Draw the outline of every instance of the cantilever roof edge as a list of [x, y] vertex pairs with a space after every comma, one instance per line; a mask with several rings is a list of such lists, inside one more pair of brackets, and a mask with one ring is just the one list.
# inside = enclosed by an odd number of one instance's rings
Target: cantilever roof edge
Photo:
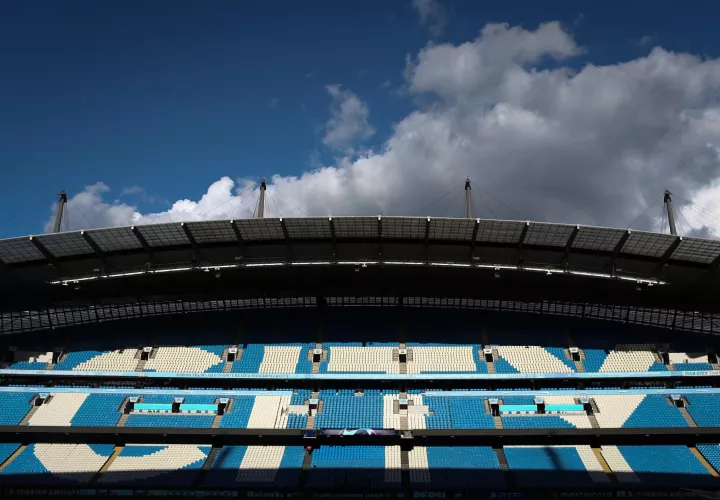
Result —
[[243, 219], [168, 223], [106, 228], [0, 239], [0, 261], [10, 266], [53, 259], [92, 258], [98, 251], [107, 253], [143, 250], [143, 241], [152, 249], [187, 247], [194, 243], [206, 246], [235, 242], [239, 233], [243, 243], [277, 242], [287, 240], [301, 242], [311, 241], [372, 239], [417, 241], [422, 240], [456, 243], [503, 245], [514, 246], [518, 244], [537, 247], [623, 254], [655, 261], [661, 257], [681, 263], [708, 265], [720, 262], [720, 241], [617, 228], [529, 221], [427, 217], [361, 216]]

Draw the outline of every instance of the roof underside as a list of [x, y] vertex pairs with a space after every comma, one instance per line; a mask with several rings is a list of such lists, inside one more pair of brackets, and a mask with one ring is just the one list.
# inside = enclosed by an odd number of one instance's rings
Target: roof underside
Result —
[[[525, 300], [577, 300], [714, 312], [720, 309], [713, 296], [720, 291], [715, 273], [720, 263], [720, 241], [620, 229], [515, 221], [405, 217], [330, 217], [320, 218], [253, 219], [175, 223], [101, 229], [0, 240], [0, 306], [5, 312], [119, 300], [187, 300], [189, 296], [197, 298], [232, 297], [362, 295], [419, 295], [418, 290], [431, 291], [427, 296]], [[98, 279], [82, 282], [82, 287], [53, 285], [54, 282], [130, 273], [121, 279]], [[229, 266], [221, 279], [214, 279], [211, 273], [191, 272], [199, 267]], [[637, 294], [635, 279], [668, 283]], [[368, 262], [369, 268], [354, 274], [346, 263]], [[496, 279], [494, 266], [501, 267], [502, 279]], [[590, 278], [587, 273], [603, 274], [606, 279]], [[260, 266], [264, 264], [287, 264], [280, 267]], [[545, 270], [557, 273], [545, 279]], [[182, 268], [187, 272], [166, 272]], [[610, 275], [627, 279], [607, 279]]]

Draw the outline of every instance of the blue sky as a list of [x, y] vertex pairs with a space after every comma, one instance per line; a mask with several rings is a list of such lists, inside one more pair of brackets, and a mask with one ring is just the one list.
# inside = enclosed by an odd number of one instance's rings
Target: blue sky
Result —
[[[391, 212], [413, 213], [472, 174], [473, 180], [529, 218], [591, 223], [626, 224], [648, 206], [655, 191], [620, 195], [628, 204], [621, 213], [602, 214], [602, 205], [617, 202], [612, 191], [586, 203], [549, 192], [541, 185], [522, 188], [548, 194], [523, 207], [525, 198], [495, 177], [514, 168], [511, 164], [489, 173], [471, 167], [452, 169], [442, 176], [442, 154], [434, 164], [398, 167], [389, 160], [387, 141], [413, 135], [393, 128], [418, 112], [442, 123], [473, 106], [486, 111], [505, 102], [537, 114], [538, 106], [496, 95], [471, 75], [450, 96], [437, 80], [427, 84], [420, 82], [421, 52], [431, 44], [458, 52], [464, 43], [472, 43], [487, 23], [502, 23], [535, 31], [541, 23], [555, 22], [576, 47], [558, 57], [551, 46], [545, 54], [518, 63], [527, 72], [559, 69], [578, 73], [589, 64], [608, 67], [647, 57], [654, 46], [711, 61], [719, 56], [719, 36], [713, 21], [719, 9], [714, 3], [628, 2], [583, 3], [574, 2], [402, 1], [129, 2], [43, 1], [5, 3], [0, 6], [0, 55], [3, 71], [0, 80], [0, 167], [3, 173], [0, 237], [44, 232], [58, 190], [67, 189], [71, 198], [97, 182], [109, 187], [76, 199], [70, 207], [71, 229], [126, 221], [102, 215], [118, 203], [142, 214], [166, 212], [177, 200], [198, 200], [225, 175], [234, 182], [229, 192], [237, 194], [243, 179], [278, 176], [277, 189], [313, 215]], [[717, 169], [712, 160], [687, 173], [687, 156], [662, 170], [642, 172], [642, 176], [671, 179], [685, 198], [699, 204], [713, 198]], [[325, 168], [362, 171], [363, 187], [346, 185], [348, 196], [359, 199], [345, 205], [336, 180], [322, 184], [337, 204], [313, 205], [313, 187], [323, 176], [308, 178], [303, 186], [282, 179]], [[343, 102], [365, 117], [362, 130], [340, 145], [327, 143], [333, 104], [341, 121]], [[378, 186], [388, 173], [430, 178], [416, 194], [417, 203], [392, 204], [393, 193]], [[693, 94], [667, 111], [670, 115], [713, 110], [718, 96], [713, 79], [699, 98]], [[641, 148], [650, 167], [660, 148], [659, 138], [654, 147]], [[469, 143], [485, 138], [458, 125], [448, 136], [466, 132]], [[549, 150], [541, 143], [524, 157], [527, 164]], [[505, 156], [498, 154], [463, 159], [469, 166]], [[456, 205], [429, 215], [461, 215]], [[408, 189], [407, 200], [413, 200], [412, 187], [399, 182], [393, 189]], [[423, 23], [420, 4], [433, 7]], [[468, 85], [477, 85], [477, 93], [459, 95]], [[624, 162], [621, 172], [630, 176], [634, 169]], [[303, 215], [286, 206], [283, 215]], [[622, 158], [635, 146], [622, 145]], [[517, 218], [511, 213], [496, 213], [499, 218]], [[512, 179], [523, 178], [523, 171], [513, 171]], [[462, 65], [441, 71], [455, 74]], [[447, 156], [448, 166], [460, 161]]]

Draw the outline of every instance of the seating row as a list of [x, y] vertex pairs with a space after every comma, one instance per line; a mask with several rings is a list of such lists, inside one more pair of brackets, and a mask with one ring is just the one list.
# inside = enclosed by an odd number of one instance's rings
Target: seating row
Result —
[[[35, 444], [21, 447], [18, 443], [0, 445], [0, 480], [3, 484], [64, 485], [95, 483], [102, 486], [165, 487], [188, 487], [197, 483], [199, 471], [211, 460], [200, 486], [210, 488], [257, 487], [269, 486], [281, 488], [298, 486], [305, 457], [310, 453], [305, 486], [314, 489], [345, 487], [380, 489], [399, 489], [402, 484], [402, 462], [406, 459], [410, 483], [416, 488], [460, 488], [465, 489], [504, 488], [509, 477], [517, 487], [529, 488], [611, 487], [613, 478], [623, 485], [653, 487], [713, 487], [719, 481], [687, 447], [678, 445], [646, 446], [609, 446], [593, 449], [589, 446], [509, 446], [496, 450], [489, 447], [416, 447], [403, 453], [399, 446], [324, 446], [308, 452], [301, 447], [267, 446], [225, 446], [214, 451], [211, 458], [211, 447], [203, 445], [149, 445], [129, 444], [116, 451], [112, 445], [80, 444]], [[697, 448], [713, 469], [720, 467], [720, 444], [702, 444]], [[508, 473], [502, 472], [501, 459], [507, 463]], [[604, 469], [601, 460], [610, 468]]]

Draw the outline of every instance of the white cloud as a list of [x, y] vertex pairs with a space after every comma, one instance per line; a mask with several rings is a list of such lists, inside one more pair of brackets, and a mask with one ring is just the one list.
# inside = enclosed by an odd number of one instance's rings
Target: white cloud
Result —
[[380, 88], [390, 88], [392, 84], [393, 83], [389, 80], [385, 80], [380, 86]]
[[[655, 48], [645, 57], [610, 65], [588, 65], [576, 71], [562, 62], [583, 51], [557, 23], [548, 23], [531, 30], [499, 24], [485, 26], [477, 39], [461, 44], [430, 45], [411, 58], [407, 73], [407, 90], [425, 104], [398, 122], [389, 138], [377, 152], [347, 155], [330, 165], [320, 165], [298, 176], [272, 176], [269, 184], [268, 215], [303, 216], [290, 200], [310, 215], [404, 215], [463, 216], [462, 188], [426, 210], [427, 205], [463, 181], [466, 175], [473, 180], [476, 216], [518, 218], [496, 199], [517, 209], [522, 219], [625, 227], [652, 203], [657, 204], [635, 223], [634, 228], [658, 228], [663, 190], [668, 187], [678, 197], [720, 213], [720, 108], [720, 61]], [[225, 202], [205, 218], [225, 218], [251, 214], [257, 194], [255, 187], [240, 207], [228, 200], [239, 188], [227, 177], [212, 185], [200, 201], [181, 200], [163, 213], [141, 214], [132, 206], [102, 202], [108, 187], [98, 183], [72, 198], [90, 214], [96, 226], [192, 219]], [[336, 86], [327, 88], [335, 102], [326, 137], [328, 145], [345, 146], [370, 135], [367, 107], [353, 94]], [[720, 232], [719, 218], [692, 216], [688, 209], [687, 216], [698, 233]]]
[[414, 8], [418, 13], [421, 25], [427, 26], [433, 36], [438, 37], [443, 33], [447, 23], [447, 14], [445, 9], [441, 3], [436, 0], [413, 0], [412, 4]]
[[369, 109], [366, 103], [360, 100], [355, 94], [336, 85], [332, 85], [325, 87], [332, 98], [331, 111], [331, 117], [326, 124], [323, 143], [335, 149], [350, 149], [356, 144], [372, 136], [375, 132], [369, 123]]
[[271, 98], [269, 102], [269, 106], [274, 109], [277, 108], [280, 102], [281, 101], [277, 98]]

